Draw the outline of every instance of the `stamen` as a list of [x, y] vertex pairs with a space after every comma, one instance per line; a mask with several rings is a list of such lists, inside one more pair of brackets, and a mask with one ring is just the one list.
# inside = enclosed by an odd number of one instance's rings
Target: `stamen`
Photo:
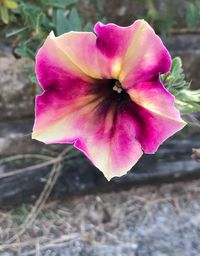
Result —
[[115, 91], [119, 93], [121, 93], [123, 90], [119, 81], [116, 81], [114, 86], [113, 89]]

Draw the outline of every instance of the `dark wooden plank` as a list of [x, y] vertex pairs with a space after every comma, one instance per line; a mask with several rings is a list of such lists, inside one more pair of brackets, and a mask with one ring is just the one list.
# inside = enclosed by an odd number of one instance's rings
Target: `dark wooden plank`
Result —
[[[200, 164], [191, 158], [192, 148], [196, 148], [200, 147], [200, 137], [198, 135], [187, 135], [177, 138], [172, 138], [162, 145], [156, 154], [152, 155], [145, 155], [131, 171], [126, 175], [120, 178], [115, 178], [108, 183], [101, 173], [80, 153], [77, 157], [63, 164], [61, 174], [54, 188], [53, 195], [59, 197], [65, 195], [79, 194], [84, 193], [102, 191], [107, 191], [115, 189], [129, 188], [131, 186], [139, 184], [156, 183], [174, 181], [182, 179], [200, 178]], [[6, 124], [0, 123], [0, 138], [1, 160], [8, 155], [25, 154], [29, 153], [34, 154], [39, 154], [55, 156], [66, 147], [65, 145], [57, 146], [50, 146], [31, 140], [30, 135], [27, 136], [32, 126], [32, 120], [13, 122]], [[48, 174], [51, 169], [51, 165], [34, 170], [25, 172], [22, 174], [0, 179], [0, 205], [2, 206], [15, 203], [30, 202], [35, 200], [44, 187]], [[36, 159], [28, 159], [24, 159], [8, 163], [0, 166], [0, 175], [8, 173], [14, 169], [20, 168], [39, 163]]]

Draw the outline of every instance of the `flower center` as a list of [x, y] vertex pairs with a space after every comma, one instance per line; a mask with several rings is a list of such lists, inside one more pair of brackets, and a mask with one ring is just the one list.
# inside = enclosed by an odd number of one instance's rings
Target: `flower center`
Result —
[[130, 97], [129, 96], [127, 92], [123, 89], [122, 85], [118, 80], [112, 79], [111, 79], [109, 83], [110, 83], [112, 90], [111, 94], [115, 102], [123, 102], [127, 100], [129, 100]]
[[118, 80], [114, 79], [104, 79], [100, 80], [96, 80], [96, 86], [92, 87], [90, 93], [100, 95], [98, 96], [106, 99], [106, 102], [114, 102], [118, 104], [121, 103], [119, 104], [126, 102], [130, 100], [130, 96], [129, 95], [126, 91], [127, 90], [123, 88], [121, 83]]
[[121, 93], [123, 90], [121, 84], [118, 80], [116, 80], [114, 86], [113, 85], [113, 90], [117, 92], [117, 93]]

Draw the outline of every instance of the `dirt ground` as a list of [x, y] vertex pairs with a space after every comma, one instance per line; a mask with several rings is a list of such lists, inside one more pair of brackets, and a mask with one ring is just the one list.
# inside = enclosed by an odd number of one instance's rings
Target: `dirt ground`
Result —
[[134, 187], [127, 191], [109, 193], [70, 198], [59, 201], [49, 202], [40, 213], [34, 222], [30, 221], [30, 225], [24, 226], [26, 217], [30, 211], [30, 206], [24, 205], [12, 210], [0, 212], [0, 255], [3, 256], [30, 256], [34, 255], [39, 256], [200, 256], [200, 180], [190, 182], [182, 182], [157, 186], [152, 186]]

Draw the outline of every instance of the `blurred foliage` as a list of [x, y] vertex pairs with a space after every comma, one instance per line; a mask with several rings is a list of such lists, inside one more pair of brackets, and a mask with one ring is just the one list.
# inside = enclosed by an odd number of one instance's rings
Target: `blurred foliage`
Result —
[[158, 8], [155, 0], [142, 0], [143, 3], [147, 10], [146, 18], [145, 18], [154, 28], [159, 34], [165, 35], [169, 33], [170, 33], [171, 28], [176, 25], [176, 21], [174, 17], [175, 15], [175, 13], [173, 7], [173, 0], [170, 0], [167, 6], [167, 9], [165, 9], [165, 12], [159, 10]]
[[187, 114], [196, 112], [200, 112], [200, 104], [199, 106], [200, 98], [200, 89], [196, 90], [190, 90], [190, 88], [191, 82], [189, 82], [185, 81], [185, 77], [182, 66], [182, 63], [181, 58], [177, 57], [173, 59], [171, 70], [166, 74], [160, 76], [161, 80], [165, 86], [175, 97], [175, 104], [182, 114]]
[[7, 25], [6, 30], [6, 37], [13, 37], [15, 38], [14, 42], [15, 54], [22, 57], [27, 57], [34, 60], [35, 54], [37, 50], [40, 46], [43, 41], [47, 36], [52, 29], [58, 35], [71, 30], [87, 30], [90, 24], [88, 23], [84, 24], [76, 8], [77, 0], [37, 0], [33, 1], [19, 0], [16, 8], [12, 10], [12, 16], [10, 20], [10, 24]]
[[[71, 30], [80, 31], [92, 31], [92, 23], [97, 20], [106, 21], [104, 17], [106, 8], [106, 0], [86, 0], [88, 7], [92, 6], [89, 16], [94, 20], [87, 20], [80, 10], [79, 5], [80, 0], [4, 0], [0, 0], [0, 17], [4, 25], [3, 27], [7, 38], [12, 37], [14, 52], [16, 56], [27, 57], [34, 61], [35, 53], [49, 33], [52, 30], [58, 35]], [[158, 33], [167, 35], [176, 24], [174, 5], [174, 0], [167, 0], [167, 7], [164, 12], [159, 10], [158, 8], [157, 0], [135, 0], [138, 6], [142, 6], [146, 10], [146, 14], [142, 15], [133, 11], [133, 19], [143, 18], [151, 24]], [[200, 0], [186, 0], [186, 6], [185, 23], [188, 28], [197, 28], [200, 24]]]
[[187, 26], [191, 28], [195, 28], [199, 27], [200, 23], [200, 0], [190, 0], [187, 4], [186, 21]]
[[[163, 35], [169, 34], [174, 31], [172, 30], [175, 28], [180, 28], [180, 26], [176, 16], [177, 16], [177, 11], [179, 11], [175, 9], [175, 2], [177, 1], [171, 0], [168, 1], [167, 7], [164, 11], [160, 11], [157, 6], [158, 1], [154, 0], [142, 0], [147, 9], [147, 14], [146, 18], [156, 30], [159, 33]], [[185, 4], [185, 14], [183, 18], [183, 24], [180, 25], [186, 28], [192, 29], [193, 32], [194, 30], [199, 28], [200, 22], [200, 0], [187, 0], [182, 3]]]
[[17, 4], [15, 1], [9, 0], [0, 0], [0, 17], [2, 21], [6, 24], [8, 24], [10, 20], [10, 16], [9, 9], [16, 9], [18, 5]]
[[[146, 20], [155, 28], [157, 32], [163, 35], [170, 34], [173, 30], [173, 28], [179, 27], [179, 25], [176, 17], [177, 11], [174, 4], [176, 2], [173, 0], [169, 0], [167, 6], [167, 7], [164, 11], [164, 12], [159, 10], [156, 3], [159, 1], [153, 0], [141, 0], [143, 1], [145, 6], [146, 6], [147, 12]], [[195, 29], [199, 28], [200, 22], [200, 0], [189, 0], [185, 1], [185, 20], [183, 19], [185, 24], [181, 24], [187, 28], [193, 29], [195, 32]]]
[[[127, 7], [129, 8], [125, 8], [127, 13], [131, 16], [132, 20], [140, 19], [140, 18], [144, 19], [149, 22], [158, 34], [164, 35], [168, 35], [172, 33], [178, 33], [182, 31], [185, 32], [199, 32], [200, 20], [200, 0], [183, 0], [181, 4], [181, 0], [177, 1], [178, 0], [164, 0], [166, 1], [158, 0], [130, 0], [125, 3], [121, 5], [118, 0], [115, 4], [122, 8]], [[101, 8], [98, 9], [100, 20], [105, 13], [109, 14], [113, 17], [116, 22], [119, 14], [115, 13], [117, 17], [116, 20], [112, 14], [112, 10], [107, 10], [107, 4], [106, 0], [95, 0], [98, 1]], [[116, 11], [121, 10], [116, 5]], [[129, 1], [131, 8], [127, 5]], [[180, 9], [178, 4], [178, 3], [180, 3]], [[116, 0], [111, 0], [114, 2]], [[124, 19], [127, 21], [127, 18]], [[89, 1], [91, 0], [84, 0]]]
[[[4, 24], [4, 33], [7, 39], [11, 38], [13, 50], [16, 57], [25, 57], [35, 61], [36, 52], [52, 29], [57, 36], [61, 34], [72, 30], [79, 31], [92, 31], [92, 26], [91, 22], [86, 21], [83, 19], [78, 11], [77, 5], [80, 0], [28, 0], [18, 0], [14, 1], [8, 0], [0, 0], [1, 19]], [[37, 83], [33, 68], [25, 68], [24, 70], [28, 73], [33, 83]], [[98, 7], [102, 8], [99, 2], [103, 2], [101, 1], [95, 0]]]

